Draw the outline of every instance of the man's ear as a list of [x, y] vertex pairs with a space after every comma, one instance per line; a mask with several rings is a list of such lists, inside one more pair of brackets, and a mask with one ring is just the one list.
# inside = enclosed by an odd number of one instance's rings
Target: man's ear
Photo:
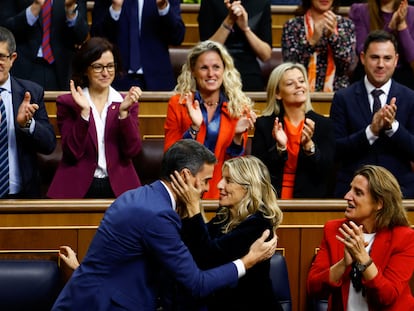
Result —
[[183, 168], [180, 172], [180, 174], [181, 178], [185, 181], [183, 182], [187, 182], [186, 178], [186, 174], [185, 174], [186, 172], [189, 176], [193, 176], [192, 175], [191, 171], [187, 168]]

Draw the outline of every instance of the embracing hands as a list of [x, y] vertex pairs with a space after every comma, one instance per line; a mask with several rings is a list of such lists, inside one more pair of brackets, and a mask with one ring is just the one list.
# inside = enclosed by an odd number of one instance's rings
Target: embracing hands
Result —
[[185, 206], [188, 216], [192, 217], [199, 213], [200, 213], [200, 203], [202, 192], [202, 188], [199, 180], [193, 177], [189, 169], [185, 168], [181, 172], [175, 171], [174, 174], [170, 175], [172, 188], [177, 197], [177, 199]]

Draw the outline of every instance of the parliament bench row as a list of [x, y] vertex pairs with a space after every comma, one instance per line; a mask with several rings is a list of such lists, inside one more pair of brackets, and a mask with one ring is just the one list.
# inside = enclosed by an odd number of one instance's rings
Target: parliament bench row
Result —
[[[14, 255], [13, 259], [37, 257], [56, 260], [59, 245], [70, 245], [78, 255], [80, 260], [83, 259], [104, 213], [113, 200], [92, 199], [72, 200], [48, 200], [0, 200], [0, 259], [9, 259]], [[277, 232], [278, 238], [278, 252], [286, 257], [292, 300], [292, 311], [306, 310], [307, 299], [306, 294], [306, 275], [323, 235], [323, 224], [328, 220], [342, 217], [347, 203], [343, 200], [279, 200], [278, 204], [283, 212], [283, 221]], [[212, 217], [218, 205], [217, 200], [203, 200], [202, 204], [208, 216]], [[404, 200], [403, 204], [407, 209], [410, 221], [414, 224], [414, 200]], [[414, 281], [410, 287], [414, 290]]]

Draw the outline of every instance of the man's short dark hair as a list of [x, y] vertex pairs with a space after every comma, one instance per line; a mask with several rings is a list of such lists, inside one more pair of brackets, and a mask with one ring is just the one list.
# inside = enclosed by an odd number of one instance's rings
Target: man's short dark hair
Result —
[[16, 44], [14, 36], [12, 32], [6, 28], [2, 27], [0, 27], [0, 42], [6, 42], [8, 46], [8, 51], [10, 54], [16, 52]]
[[192, 174], [195, 175], [201, 170], [204, 164], [215, 164], [217, 161], [215, 155], [208, 148], [196, 141], [191, 139], [182, 139], [171, 146], [165, 153], [162, 161], [161, 174], [161, 179], [168, 181], [171, 181], [169, 176], [175, 172], [173, 171], [180, 171], [185, 168], [189, 169]]
[[373, 42], [386, 42], [390, 41], [394, 46], [396, 53], [398, 53], [398, 44], [396, 39], [394, 35], [386, 31], [382, 30], [374, 30], [369, 33], [364, 43], [364, 47], [363, 49], [364, 53], [366, 53], [368, 49], [370, 44]]

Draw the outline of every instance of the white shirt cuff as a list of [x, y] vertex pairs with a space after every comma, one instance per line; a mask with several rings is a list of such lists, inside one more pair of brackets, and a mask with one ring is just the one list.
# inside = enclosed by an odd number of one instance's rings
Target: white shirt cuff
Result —
[[238, 278], [240, 278], [246, 274], [246, 270], [244, 265], [241, 259], [238, 259], [232, 262], [236, 265], [236, 266], [238, 274]]
[[375, 136], [371, 130], [370, 125], [368, 125], [365, 132], [366, 132], [366, 136], [370, 145], [374, 144], [374, 143], [379, 137], [380, 136]]
[[399, 122], [396, 120], [394, 120], [391, 125], [391, 129], [385, 130], [385, 134], [389, 137], [390, 137], [398, 130], [399, 126]]

